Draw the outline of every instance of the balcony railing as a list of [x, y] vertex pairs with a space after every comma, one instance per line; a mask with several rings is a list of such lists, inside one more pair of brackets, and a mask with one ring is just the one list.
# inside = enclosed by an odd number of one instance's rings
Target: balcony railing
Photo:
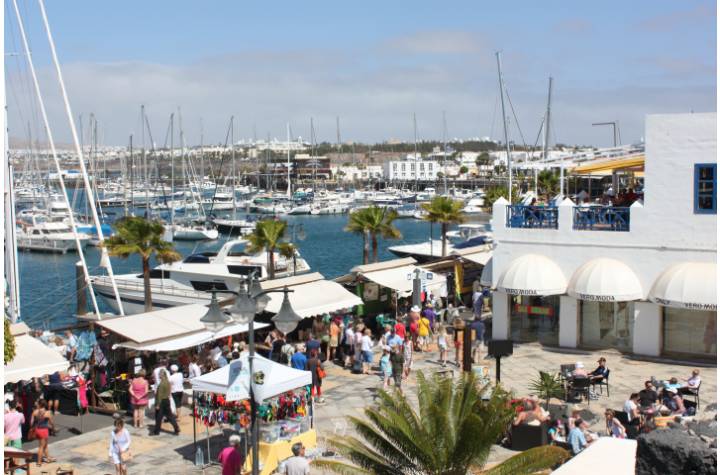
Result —
[[613, 207], [591, 206], [589, 207], [574, 207], [573, 228], [577, 230], [610, 231], [630, 231], [630, 211], [629, 207]]
[[545, 207], [518, 205], [508, 205], [506, 213], [506, 226], [510, 228], [554, 229], [558, 229], [558, 208], [554, 207]]

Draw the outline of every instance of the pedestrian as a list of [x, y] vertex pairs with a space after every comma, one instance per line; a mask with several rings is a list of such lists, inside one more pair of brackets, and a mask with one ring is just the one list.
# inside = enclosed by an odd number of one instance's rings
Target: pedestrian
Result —
[[619, 438], [623, 439], [627, 437], [626, 430], [620, 421], [615, 416], [615, 411], [609, 407], [605, 412], [606, 426], [607, 435], [615, 438]]
[[310, 351], [310, 358], [307, 359], [305, 366], [305, 370], [311, 372], [312, 381], [311, 396], [313, 396], [316, 403], [323, 403], [326, 401], [322, 397], [322, 392], [321, 388], [324, 371], [321, 361], [319, 357], [317, 348]]
[[242, 469], [244, 462], [243, 456], [240, 449], [241, 439], [239, 435], [234, 434], [229, 437], [229, 446], [224, 448], [219, 454], [218, 459], [222, 467], [222, 475], [239, 475], [242, 473]]
[[145, 370], [141, 369], [136, 376], [130, 383], [129, 388], [129, 393], [131, 397], [131, 402], [133, 409], [133, 426], [137, 428], [143, 427], [145, 409], [148, 405], [149, 391], [149, 384], [145, 377]]
[[43, 462], [52, 463], [57, 461], [49, 456], [48, 445], [48, 439], [50, 434], [50, 430], [55, 428], [52, 416], [48, 410], [47, 402], [41, 398], [36, 404], [36, 408], [32, 414], [30, 423], [31, 429], [35, 431], [35, 436], [38, 440], [37, 461], [37, 466], [40, 467]]
[[361, 349], [363, 365], [363, 374], [370, 374], [370, 370], [373, 362], [373, 354], [372, 349], [373, 343], [371, 335], [371, 330], [367, 328], [361, 338]]
[[353, 361], [354, 357], [354, 343], [355, 333], [352, 327], [352, 322], [349, 322], [345, 330], [345, 334], [343, 346], [345, 358], [344, 365], [345, 368], [352, 368]]
[[475, 337], [472, 343], [472, 358], [475, 363], [479, 365], [482, 354], [485, 329], [485, 325], [480, 316], [476, 316], [474, 320], [470, 325], [470, 329], [475, 332]]
[[305, 348], [303, 344], [299, 343], [295, 347], [295, 352], [291, 358], [291, 366], [295, 369], [301, 370], [305, 370], [307, 359], [305, 352]]
[[12, 447], [18, 449], [22, 449], [22, 427], [25, 423], [25, 418], [23, 413], [17, 410], [18, 408], [17, 400], [12, 400], [8, 402], [8, 411], [4, 415], [4, 436], [6, 440], [6, 446]]
[[330, 324], [329, 329], [329, 346], [328, 361], [334, 361], [336, 357], [337, 349], [338, 348], [341, 331], [338, 319], [333, 319]]
[[181, 410], [183, 394], [184, 394], [184, 378], [177, 365], [174, 364], [170, 366], [171, 374], [169, 380], [171, 387], [171, 394], [175, 405], [175, 409], [176, 417], [179, 418]]
[[76, 352], [77, 354], [78, 341], [77, 337], [73, 334], [71, 330], [66, 330], [65, 335], [67, 339], [66, 348], [66, 356], [69, 362], [73, 362], [75, 358]]
[[45, 389], [45, 399], [48, 404], [48, 409], [51, 410], [54, 416], [59, 410], [59, 401], [60, 395], [64, 388], [62, 384], [62, 378], [59, 372], [56, 371], [48, 376], [48, 384]]
[[202, 375], [202, 371], [199, 365], [199, 359], [198, 355], [193, 355], [188, 366], [188, 379], [192, 379], [198, 377]]
[[434, 304], [432, 300], [427, 300], [425, 308], [422, 313], [422, 316], [428, 319], [430, 323], [430, 328], [435, 330], [437, 315], [434, 309]]
[[403, 359], [404, 363], [402, 376], [404, 380], [408, 378], [411, 370], [412, 369], [413, 359], [414, 344], [410, 332], [406, 336], [402, 349], [403, 349]]
[[422, 314], [418, 321], [418, 326], [419, 346], [421, 351], [425, 352], [429, 350], [429, 346], [431, 342], [432, 338], [431, 336], [432, 332], [432, 328], [430, 320]]
[[296, 442], [291, 448], [293, 455], [284, 462], [285, 465], [283, 474], [287, 475], [310, 475], [310, 470], [309, 463], [305, 456], [305, 448], [301, 442]]
[[448, 339], [447, 330], [444, 324], [439, 324], [438, 335], [438, 346], [440, 355], [440, 360], [442, 367], [446, 367], [447, 361], [448, 348], [448, 344], [447, 339]]
[[354, 361], [359, 362], [362, 364], [363, 360], [362, 351], [362, 340], [363, 336], [364, 324], [360, 323], [356, 326], [356, 330], [354, 336]]
[[419, 327], [420, 311], [420, 307], [414, 305], [411, 308], [409, 315], [409, 330], [412, 338], [413, 346], [414, 350], [419, 351], [420, 349], [418, 345], [419, 337]]
[[160, 371], [160, 380], [155, 393], [155, 425], [153, 435], [159, 435], [160, 430], [163, 419], [165, 418], [170, 422], [173, 427], [175, 435], [179, 435], [180, 429], [178, 425], [174, 414], [171, 409], [171, 405], [170, 401], [171, 395], [171, 385], [169, 381], [167, 371]]
[[115, 467], [116, 475], [127, 475], [127, 463], [132, 457], [130, 450], [131, 440], [130, 434], [124, 426], [124, 422], [122, 418], [119, 418], [114, 421], [114, 426], [111, 435], [109, 450], [109, 455]]
[[390, 356], [391, 350], [390, 346], [385, 345], [383, 348], [383, 354], [380, 360], [380, 366], [381, 376], [383, 380], [383, 388], [385, 389], [389, 387], [392, 376], [392, 368], [390, 360]]
[[404, 374], [404, 356], [403, 345], [399, 344], [394, 345], [396, 346], [391, 347], [390, 360], [393, 378], [395, 385], [398, 390], [402, 392], [402, 382]]

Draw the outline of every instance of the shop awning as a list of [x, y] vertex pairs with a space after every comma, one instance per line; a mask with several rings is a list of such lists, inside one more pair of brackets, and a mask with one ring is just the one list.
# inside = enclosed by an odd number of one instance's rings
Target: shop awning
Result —
[[498, 280], [497, 289], [512, 295], [523, 295], [544, 296], [565, 294], [567, 286], [567, 281], [562, 271], [556, 263], [545, 256], [537, 254], [526, 254], [512, 261], [505, 272]]
[[[263, 289], [280, 289], [286, 286], [294, 292], [289, 294], [289, 300], [295, 312], [302, 317], [311, 317], [354, 307], [363, 303], [361, 298], [345, 289], [342, 285], [332, 281], [325, 280], [321, 274], [313, 273], [308, 275], [262, 282]], [[277, 313], [282, 305], [283, 293], [269, 293], [271, 299], [266, 308], [268, 312]]]
[[64, 371], [68, 369], [69, 363], [66, 358], [53, 349], [44, 344], [42, 341], [26, 334], [15, 336], [16, 352], [14, 359], [8, 364], [4, 366], [4, 377], [6, 383], [15, 383], [22, 380], [29, 380], [34, 377], [41, 377], [59, 371]]
[[648, 296], [649, 300], [664, 306], [683, 308], [697, 310], [717, 310], [717, 286], [716, 263], [687, 262], [674, 265], [665, 270], [655, 282]]
[[578, 174], [601, 174], [610, 173], [614, 171], [629, 169], [636, 169], [640, 171], [644, 169], [645, 159], [645, 154], [638, 154], [640, 155], [629, 156], [605, 160], [594, 160], [578, 166], [573, 169], [571, 173]]
[[[98, 321], [95, 323], [129, 340], [115, 346], [151, 351], [172, 351], [192, 347], [219, 338], [248, 331], [248, 324], [233, 324], [216, 333], [208, 332], [200, 320], [208, 310], [206, 306], [198, 304], [190, 304], [139, 314]], [[269, 324], [255, 323], [256, 330]]]
[[383, 287], [389, 288], [397, 292], [402, 296], [406, 296], [412, 293], [413, 289], [413, 282], [417, 268], [421, 271], [421, 278], [426, 288], [431, 291], [438, 291], [447, 284], [444, 277], [440, 275], [418, 267], [414, 265], [404, 265], [404, 266], [387, 269], [361, 273], [362, 277]]
[[[276, 363], [257, 354], [253, 361], [253, 371], [257, 376], [260, 372], [264, 376], [262, 384], [254, 384], [253, 389], [256, 396], [256, 400], [260, 401], [280, 395], [286, 392], [312, 384], [312, 376], [310, 372], [298, 370], [283, 364]], [[192, 379], [191, 382], [193, 391], [210, 392], [217, 394], [227, 394], [230, 384], [229, 378], [231, 365], [227, 365], [219, 369]], [[249, 399], [250, 378], [248, 356], [244, 354], [240, 357], [241, 364], [241, 384], [239, 390], [239, 399]]]
[[484, 266], [481, 274], [481, 278], [480, 282], [481, 286], [488, 287], [492, 288], [493, 286], [492, 280], [493, 264], [492, 256]]
[[451, 254], [459, 257], [465, 260], [478, 264], [485, 266], [492, 256], [492, 252], [487, 245], [464, 249], [458, 249], [454, 250]]
[[554, 475], [570, 475], [586, 473], [597, 473], [619, 475], [635, 475], [637, 440], [621, 439], [610, 437], [601, 437], [552, 473]]
[[634, 272], [624, 263], [616, 259], [604, 258], [596, 258], [584, 264], [575, 271], [568, 285], [567, 292], [569, 296], [588, 301], [605, 301], [609, 302], [620, 301], [629, 301], [643, 298], [642, 286]]

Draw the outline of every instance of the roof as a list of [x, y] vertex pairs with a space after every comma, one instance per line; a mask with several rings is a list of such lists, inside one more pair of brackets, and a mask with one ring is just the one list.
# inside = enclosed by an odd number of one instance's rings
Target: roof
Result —
[[13, 336], [17, 336], [22, 334], [26, 334], [30, 332], [30, 328], [23, 322], [18, 322], [10, 325], [10, 331]]
[[416, 266], [411, 263], [403, 266], [365, 272], [361, 272], [362, 277], [383, 287], [389, 288], [401, 294], [406, 295], [411, 294], [413, 290], [413, 281], [416, 270], [420, 270], [423, 285], [431, 289], [436, 289], [446, 285], [445, 277]]
[[635, 475], [637, 440], [621, 439], [610, 437], [601, 437], [577, 455], [551, 473], [555, 475], [588, 474], [594, 473], [620, 475]]
[[323, 275], [317, 272], [313, 273], [310, 273], [278, 279], [261, 281], [261, 287], [265, 290], [282, 288], [286, 286], [290, 287], [296, 285], [325, 279]]
[[416, 260], [410, 257], [405, 258], [397, 259], [392, 260], [369, 264], [359, 265], [352, 268], [350, 272], [363, 273], [386, 269], [401, 267], [416, 263]]
[[16, 352], [14, 359], [8, 364], [4, 366], [4, 374], [5, 382], [15, 383], [21, 380], [28, 380], [34, 377], [41, 377], [59, 371], [65, 371], [69, 366], [69, 362], [59, 353], [46, 345], [38, 339], [26, 334], [15, 336]]
[[[336, 282], [324, 280], [320, 274], [315, 274], [322, 279], [287, 286], [294, 291], [289, 294], [290, 303], [294, 311], [302, 317], [310, 317], [354, 307], [363, 303], [362, 299]], [[277, 313], [280, 309], [284, 297], [282, 293], [269, 293], [271, 299], [266, 308], [268, 312]]]
[[128, 316], [98, 321], [96, 324], [137, 343], [144, 343], [164, 338], [176, 337], [206, 330], [200, 319], [207, 313], [208, 307], [198, 304], [190, 304]]

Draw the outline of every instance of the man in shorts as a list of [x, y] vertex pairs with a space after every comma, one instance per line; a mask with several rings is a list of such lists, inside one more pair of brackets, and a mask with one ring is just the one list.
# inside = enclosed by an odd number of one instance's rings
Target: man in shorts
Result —
[[405, 362], [403, 354], [403, 344], [395, 344], [392, 348], [390, 356], [390, 360], [392, 371], [393, 378], [395, 385], [398, 390], [402, 391], [402, 382], [404, 370], [404, 364]]

